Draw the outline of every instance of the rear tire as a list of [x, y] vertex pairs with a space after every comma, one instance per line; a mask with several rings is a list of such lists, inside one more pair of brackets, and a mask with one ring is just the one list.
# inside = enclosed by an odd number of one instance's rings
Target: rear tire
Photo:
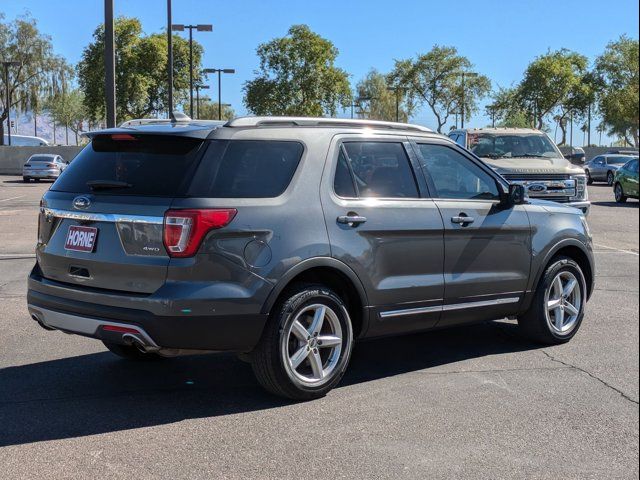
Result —
[[614, 182], [614, 173], [610, 171], [607, 174], [607, 183], [609, 186], [613, 186]]
[[23, 177], [23, 181], [24, 183], [28, 183], [30, 182], [30, 178], [28, 177]]
[[529, 339], [535, 342], [550, 345], [564, 344], [573, 338], [579, 329], [583, 319], [587, 297], [586, 282], [581, 267], [569, 257], [559, 256], [553, 259], [547, 267], [539, 283], [530, 309], [517, 320], [523, 334]]
[[132, 361], [155, 361], [165, 358], [155, 353], [144, 353], [134, 346], [124, 345], [103, 341], [103, 343], [107, 349], [116, 355], [124, 359]]
[[616, 183], [614, 187], [614, 193], [615, 199], [617, 203], [624, 203], [627, 201], [627, 197], [624, 193], [623, 187], [620, 183]]
[[288, 290], [272, 312], [259, 344], [252, 353], [252, 367], [258, 381], [268, 391], [276, 395], [295, 400], [309, 400], [323, 397], [340, 382], [348, 365], [353, 345], [352, 325], [346, 306], [340, 297], [323, 285], [299, 284]]

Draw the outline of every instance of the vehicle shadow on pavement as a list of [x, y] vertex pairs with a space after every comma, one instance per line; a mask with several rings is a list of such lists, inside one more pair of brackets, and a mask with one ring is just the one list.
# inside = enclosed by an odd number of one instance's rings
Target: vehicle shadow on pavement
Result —
[[[108, 352], [104, 352], [0, 369], [0, 446], [77, 437], [167, 424], [193, 418], [204, 418], [290, 406], [291, 402], [269, 395], [257, 385], [249, 365], [228, 354], [189, 356], [152, 362], [132, 363], [119, 359]], [[363, 342], [356, 346], [349, 369], [341, 385], [355, 385], [383, 378], [483, 356], [534, 349], [539, 347], [517, 339], [514, 325], [503, 323], [499, 327], [489, 324]]]
[[607, 207], [628, 208], [636, 208], [640, 205], [639, 201], [629, 200], [625, 203], [618, 203], [614, 201], [596, 201], [592, 202], [592, 205]]

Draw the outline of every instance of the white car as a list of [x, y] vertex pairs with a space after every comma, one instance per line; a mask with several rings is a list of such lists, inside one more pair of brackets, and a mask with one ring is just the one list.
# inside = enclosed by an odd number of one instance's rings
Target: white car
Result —
[[[11, 146], [49, 146], [49, 143], [45, 140], [39, 137], [33, 136], [18, 135], [12, 134], [11, 137]], [[9, 143], [9, 139], [8, 134], [4, 134], [4, 144], [6, 147]]]
[[59, 154], [33, 154], [23, 166], [23, 182], [30, 182], [32, 179], [37, 182], [42, 179], [57, 179], [62, 172], [67, 167], [68, 163]]

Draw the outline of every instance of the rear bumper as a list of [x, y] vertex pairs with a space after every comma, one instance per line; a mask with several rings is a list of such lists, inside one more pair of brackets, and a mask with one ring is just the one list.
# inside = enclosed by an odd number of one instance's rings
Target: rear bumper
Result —
[[141, 296], [119, 295], [115, 292], [105, 293], [83, 290], [43, 279], [34, 270], [29, 278], [29, 286], [27, 298], [30, 315], [46, 327], [66, 332], [123, 344], [122, 334], [114, 336], [111, 331], [104, 333], [104, 325], [114, 325], [132, 328], [140, 332], [150, 347], [173, 349], [229, 351], [245, 352], [253, 349], [259, 340], [269, 315], [260, 313], [261, 303], [250, 307], [236, 302], [234, 308], [229, 308], [234, 299], [207, 300], [208, 305], [218, 305], [219, 309], [208, 308], [205, 315], [203, 302], [193, 301], [193, 313], [184, 309], [177, 311], [171, 307], [178, 302], [173, 298], [151, 295]]
[[39, 171], [23, 171], [23, 177], [34, 178], [51, 179], [58, 178], [60, 174], [59, 170], [43, 170]]

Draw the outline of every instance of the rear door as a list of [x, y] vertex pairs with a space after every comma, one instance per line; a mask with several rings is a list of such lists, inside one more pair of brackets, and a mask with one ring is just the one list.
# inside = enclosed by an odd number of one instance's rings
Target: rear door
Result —
[[506, 208], [500, 205], [499, 187], [487, 167], [471, 157], [464, 151], [447, 142], [436, 140], [417, 140], [416, 146], [427, 177], [430, 192], [443, 217], [444, 227], [444, 269], [445, 287], [443, 312], [440, 324], [453, 325], [482, 319], [499, 318], [515, 311], [526, 290], [530, 269], [531, 258], [529, 218], [523, 205]]
[[54, 183], [43, 199], [39, 223], [39, 236], [37, 250], [38, 263], [45, 278], [73, 285], [137, 293], [152, 293], [165, 283], [169, 258], [164, 248], [162, 235], [164, 214], [170, 207], [174, 197], [181, 194], [196, 165], [202, 144], [201, 140], [188, 137], [135, 134], [98, 135], [76, 158], [61, 177]]
[[409, 142], [403, 137], [358, 137], [338, 136], [332, 143], [322, 181], [321, 198], [333, 256], [347, 264], [358, 276], [365, 287], [372, 310], [368, 335], [373, 336], [405, 331], [426, 329], [435, 325], [439, 318], [443, 295], [443, 231], [442, 218], [434, 202], [426, 196], [426, 185]]

